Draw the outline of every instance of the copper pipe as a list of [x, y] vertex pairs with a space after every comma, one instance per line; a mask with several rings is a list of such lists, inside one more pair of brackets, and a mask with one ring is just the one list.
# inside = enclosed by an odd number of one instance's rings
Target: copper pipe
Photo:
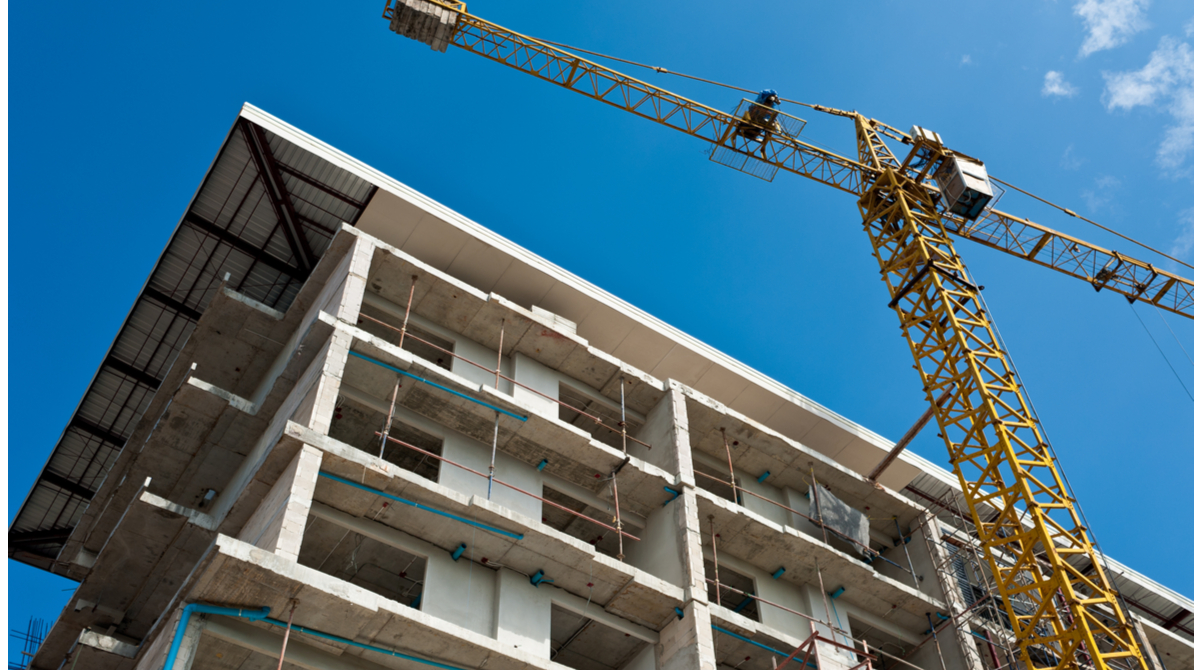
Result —
[[[384, 435], [390, 435], [390, 431], [393, 423], [394, 412], [399, 389], [402, 383], [397, 379], [390, 405], [384, 431]], [[386, 444], [386, 440], [381, 438], [379, 457], [383, 457]]]
[[623, 550], [623, 539], [620, 532], [623, 528], [620, 513], [617, 480], [617, 470], [614, 470], [611, 476], [612, 488], [614, 504], [616, 529], [618, 533], [618, 552], [617, 559], [623, 562], [625, 557]]
[[714, 574], [716, 587], [715, 592], [717, 605], [721, 606], [721, 585], [719, 579], [719, 563], [717, 551], [717, 537], [714, 526], [714, 515], [709, 515], [708, 518], [710, 522], [710, 534], [712, 543]]
[[628, 455], [627, 442], [627, 425], [626, 418], [625, 395], [625, 379], [623, 375], [620, 380], [621, 419], [620, 423], [622, 439], [622, 450], [623, 454]]
[[415, 287], [418, 276], [413, 274], [412, 279], [412, 283], [410, 287], [410, 292], [406, 308], [402, 327], [400, 330], [400, 337], [399, 348], [403, 348], [404, 340], [412, 304], [413, 298], [415, 291]]
[[494, 388], [498, 391], [501, 372], [505, 324], [505, 320], [501, 319], [499, 338], [499, 343], [497, 360], [497, 364], [495, 372], [495, 384]]
[[[547, 499], [497, 479], [494, 479], [495, 483], [529, 496], [575, 516], [615, 532], [619, 532], [625, 537], [635, 540], [640, 541], [640, 538], [623, 531], [619, 531], [614, 527]], [[388, 436], [388, 440], [438, 460], [485, 478], [488, 475], [438, 455], [392, 437]]]
[[822, 594], [823, 601], [826, 614], [826, 623], [833, 636], [833, 618], [831, 615], [829, 599], [823, 583], [823, 578], [819, 567], [819, 563], [814, 556], [814, 564], [818, 580], [818, 585]]
[[286, 628], [282, 643], [277, 670], [282, 670], [283, 663], [290, 634], [293, 618], [297, 603], [293, 599], [291, 609], [289, 614]]
[[489, 466], [487, 499], [490, 500], [491, 498], [492, 485], [494, 481], [496, 457], [498, 442], [498, 426], [501, 413], [497, 412], [494, 424], [494, 429], [493, 442]]

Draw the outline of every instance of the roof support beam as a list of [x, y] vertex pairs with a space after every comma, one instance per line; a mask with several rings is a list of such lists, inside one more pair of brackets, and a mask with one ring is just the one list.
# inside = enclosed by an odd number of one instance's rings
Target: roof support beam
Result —
[[304, 173], [283, 163], [275, 162], [278, 169], [298, 179], [336, 199], [346, 203], [351, 206], [359, 210], [365, 209], [367, 202], [361, 202], [342, 192], [328, 185], [323, 183]]
[[315, 265], [317, 260], [304, 234], [301, 222], [295, 211], [278, 166], [271, 151], [265, 134], [260, 127], [244, 119], [239, 119], [239, 126], [246, 141], [268, 194], [277, 217], [283, 229], [291, 250], [304, 270], [309, 272]]
[[104, 365], [109, 367], [119, 374], [122, 374], [147, 387], [153, 390], [157, 390], [162, 381], [144, 371], [139, 369], [128, 363], [109, 355], [104, 361]]
[[89, 501], [94, 497], [95, 492], [83, 486], [79, 483], [71, 480], [61, 475], [49, 471], [45, 471], [40, 475], [39, 480], [55, 486], [71, 494]]
[[122, 447], [126, 441], [126, 438], [100, 426], [82, 417], [76, 415], [71, 421], [69, 426], [87, 433], [118, 448]]
[[307, 273], [299, 268], [294, 267], [254, 246], [243, 239], [189, 211], [185, 216], [185, 221], [203, 232], [213, 236], [243, 253], [271, 268], [294, 279], [302, 281], [307, 278]]
[[23, 545], [62, 541], [68, 539], [73, 529], [69, 528], [53, 528], [43, 530], [10, 532], [8, 538], [10, 547], [17, 545]]
[[186, 305], [182, 302], [149, 286], [144, 289], [144, 296], [153, 300], [187, 318], [194, 322], [198, 321], [201, 315], [200, 311]]

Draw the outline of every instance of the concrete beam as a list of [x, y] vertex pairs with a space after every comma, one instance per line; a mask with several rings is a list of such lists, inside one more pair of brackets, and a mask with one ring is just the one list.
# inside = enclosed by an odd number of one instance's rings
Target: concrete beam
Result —
[[[213, 617], [206, 628], [206, 634], [234, 645], [278, 659], [283, 641], [283, 635], [227, 617]], [[348, 654], [337, 655], [309, 645], [304, 642], [299, 634], [289, 636], [285, 657], [286, 663], [310, 670], [389, 670], [383, 666], [375, 664]]]
[[81, 633], [77, 643], [127, 658], [135, 658], [138, 651], [138, 645], [120, 640], [112, 636], [85, 629]]

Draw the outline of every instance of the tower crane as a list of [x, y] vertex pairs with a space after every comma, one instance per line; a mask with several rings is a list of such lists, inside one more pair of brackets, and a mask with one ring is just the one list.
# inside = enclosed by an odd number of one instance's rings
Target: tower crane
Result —
[[[710, 143], [710, 159], [770, 181], [782, 169], [856, 196], [863, 225], [920, 378], [1007, 615], [1022, 659], [1028, 668], [1090, 668], [1096, 670], [1149, 670], [1144, 651], [1026, 392], [986, 310], [977, 286], [954, 246], [955, 238], [966, 239], [1089, 282], [1097, 290], [1115, 293], [1193, 319], [1193, 281], [1127, 255], [1100, 247], [991, 207], [994, 194], [984, 163], [946, 147], [937, 133], [915, 126], [908, 133], [853, 111], [809, 104], [816, 112], [849, 119], [854, 125], [858, 155], [848, 158], [800, 139], [804, 121], [777, 110], [779, 99], [772, 90], [742, 101], [732, 114], [717, 110], [588, 60], [566, 48], [511, 31], [467, 12], [465, 3], [448, 0], [387, 0], [383, 15], [395, 33], [421, 41], [442, 52], [452, 45]], [[895, 154], [895, 143], [907, 148]]]

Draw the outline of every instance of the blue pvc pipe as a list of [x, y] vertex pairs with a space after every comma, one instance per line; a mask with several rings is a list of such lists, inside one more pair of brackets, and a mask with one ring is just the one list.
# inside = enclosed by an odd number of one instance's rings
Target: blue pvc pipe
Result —
[[392, 500], [443, 516], [493, 533], [519, 540], [523, 539], [523, 534], [518, 534], [468, 519], [412, 501], [394, 495], [344, 478], [324, 471], [319, 471], [319, 476], [327, 478]]
[[672, 502], [682, 493], [664, 485], [664, 490], [669, 493], [673, 497], [664, 502], [663, 506], [665, 506], [671, 502]]
[[[787, 659], [789, 654], [770, 647], [713, 624], [712, 628], [722, 633]], [[810, 661], [806, 664], [793, 656], [792, 661], [815, 669], [819, 667]]]
[[164, 670], [172, 670], [180, 647], [192, 614], [197, 612], [203, 614], [215, 614], [238, 617], [250, 620], [264, 620], [270, 613], [270, 607], [264, 607], [259, 610], [249, 610], [192, 603], [184, 607], [163, 667]]
[[527, 421], [527, 417], [524, 417], [490, 404], [471, 397], [465, 394], [436, 383], [417, 376], [405, 371], [380, 361], [351, 350], [348, 354], [369, 362], [402, 375], [427, 384], [472, 402], [479, 404], [488, 408], [516, 419], [523, 422]]
[[[465, 670], [462, 668], [406, 654], [380, 647], [357, 642], [343, 637], [310, 629], [303, 626], [292, 624], [291, 630], [322, 639], [335, 642], [386, 655], [440, 668], [444, 670]], [[263, 618], [265, 622], [278, 627], [288, 627], [286, 622], [271, 618]]]

